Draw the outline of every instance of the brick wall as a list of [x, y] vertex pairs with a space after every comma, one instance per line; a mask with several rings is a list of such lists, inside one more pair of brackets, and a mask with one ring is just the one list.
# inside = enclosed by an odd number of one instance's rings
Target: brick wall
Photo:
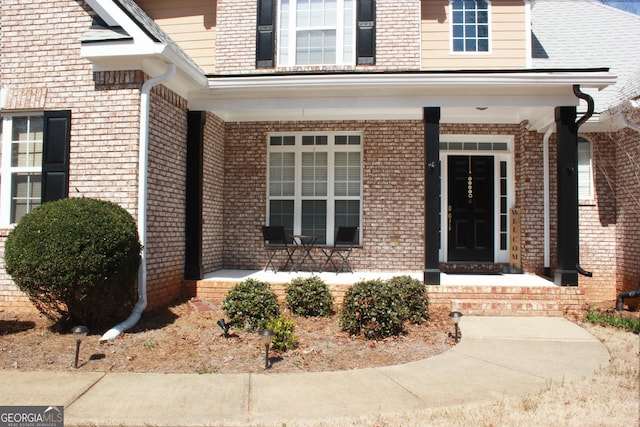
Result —
[[204, 271], [214, 271], [223, 267], [223, 239], [224, 185], [225, 168], [224, 159], [225, 124], [221, 119], [210, 113], [206, 117], [206, 122], [204, 132], [203, 186], [204, 190], [203, 199], [203, 243], [202, 254]]

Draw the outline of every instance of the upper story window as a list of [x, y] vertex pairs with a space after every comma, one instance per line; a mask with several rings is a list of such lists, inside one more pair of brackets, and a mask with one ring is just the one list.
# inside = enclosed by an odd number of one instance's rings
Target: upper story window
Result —
[[578, 193], [579, 199], [593, 199], [593, 179], [592, 156], [592, 147], [590, 141], [582, 137], [578, 137]]
[[258, 6], [256, 44], [256, 68], [269, 68], [277, 65], [281, 67], [320, 65], [333, 65], [342, 66], [375, 64], [375, 0], [299, 0], [258, 0]]
[[355, 63], [355, 0], [279, 0], [278, 64], [282, 66], [303, 65], [351, 65]]
[[452, 22], [451, 32], [452, 48], [452, 52], [489, 52], [489, 6], [489, 0], [451, 0]]

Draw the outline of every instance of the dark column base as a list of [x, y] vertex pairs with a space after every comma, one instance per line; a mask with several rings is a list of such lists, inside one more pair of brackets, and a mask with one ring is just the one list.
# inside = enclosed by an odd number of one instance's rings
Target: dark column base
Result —
[[563, 286], [578, 286], [578, 274], [576, 270], [555, 270], [555, 276], [554, 281], [556, 285]]
[[440, 270], [438, 269], [425, 269], [424, 272], [424, 281], [425, 285], [439, 285], [441, 284], [440, 279]]

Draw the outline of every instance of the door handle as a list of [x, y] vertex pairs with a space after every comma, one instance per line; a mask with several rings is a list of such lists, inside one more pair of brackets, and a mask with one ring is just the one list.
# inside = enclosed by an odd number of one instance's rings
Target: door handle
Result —
[[448, 231], [452, 231], [452, 207], [450, 204], [448, 207], [448, 216], [447, 214], [448, 222]]

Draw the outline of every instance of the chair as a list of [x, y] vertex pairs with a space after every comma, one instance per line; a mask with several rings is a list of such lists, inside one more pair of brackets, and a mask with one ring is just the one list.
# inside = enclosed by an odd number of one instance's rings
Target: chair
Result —
[[292, 257], [297, 247], [287, 244], [286, 234], [283, 226], [262, 226], [262, 231], [265, 251], [268, 253], [268, 261], [264, 271], [268, 271], [270, 264], [274, 272], [278, 271], [273, 263], [273, 260], [276, 253], [281, 252], [285, 252], [287, 255], [287, 260], [284, 267], [285, 270], [290, 262], [292, 267], [294, 264]]
[[[327, 259], [322, 269], [325, 270], [329, 263], [331, 263], [336, 273], [346, 270], [353, 273], [353, 271], [348, 260], [356, 241], [358, 229], [358, 227], [339, 227], [337, 233], [334, 246], [323, 248], [322, 249]], [[336, 261], [340, 261], [340, 266], [336, 265]]]

